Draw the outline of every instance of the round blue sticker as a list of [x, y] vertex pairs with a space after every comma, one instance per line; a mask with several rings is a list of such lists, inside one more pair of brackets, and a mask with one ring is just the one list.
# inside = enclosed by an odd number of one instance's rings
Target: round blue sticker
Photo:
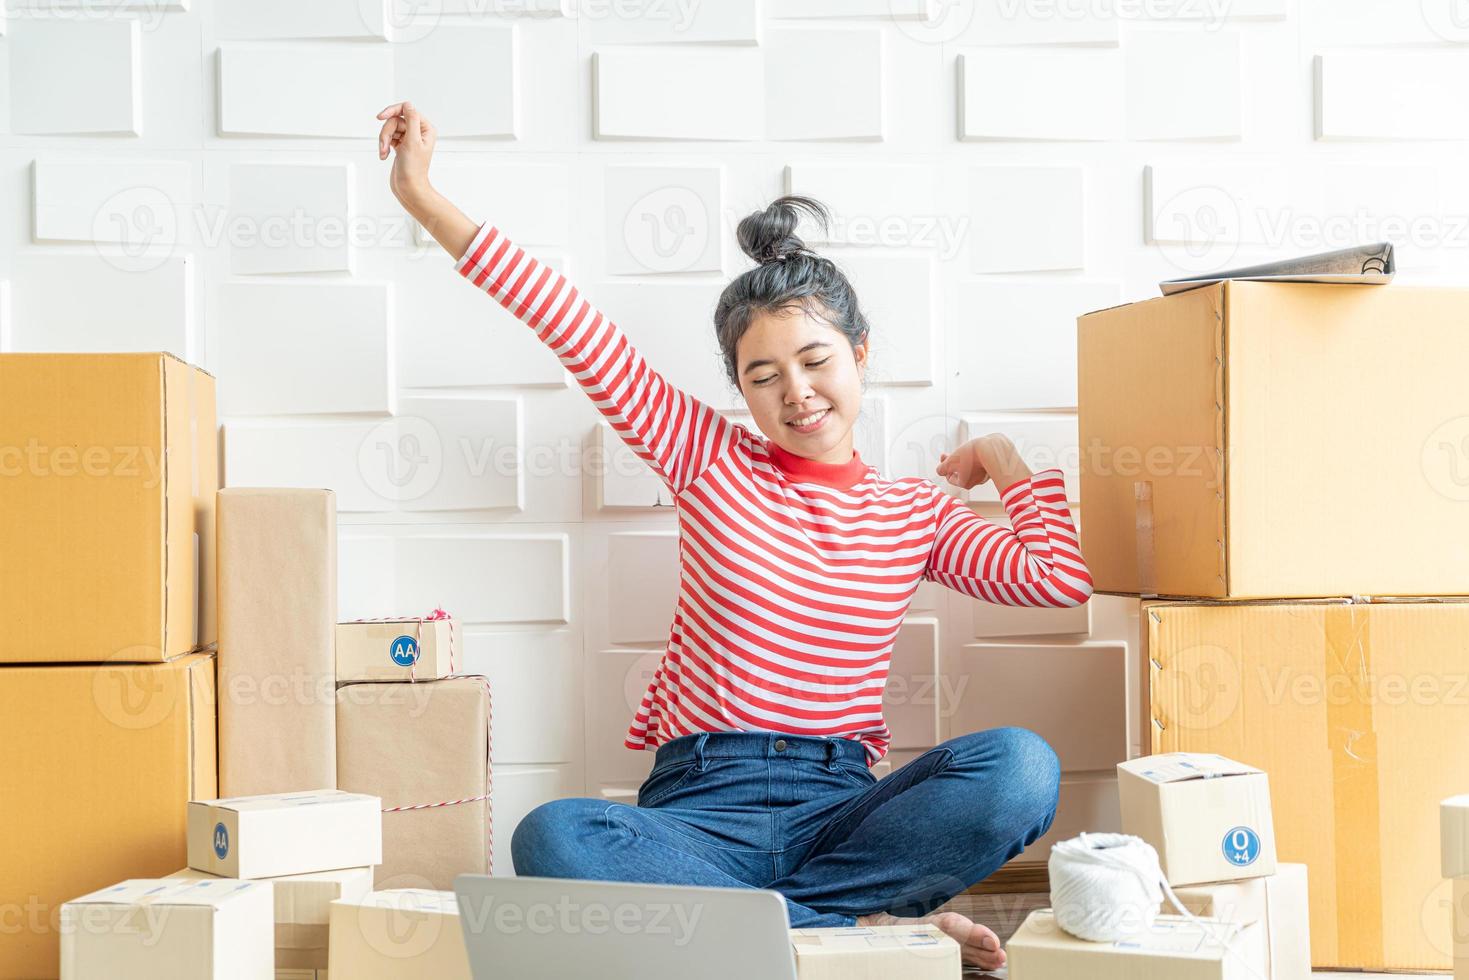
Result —
[[390, 649], [390, 659], [398, 666], [406, 667], [414, 665], [419, 657], [418, 643], [413, 636], [403, 635], [396, 638], [392, 643]]
[[1248, 827], [1238, 826], [1227, 832], [1222, 843], [1223, 854], [1230, 863], [1241, 867], [1250, 865], [1258, 859], [1261, 847], [1260, 840], [1255, 831]]
[[229, 842], [228, 831], [222, 822], [215, 825], [213, 837], [213, 848], [216, 855], [219, 859], [223, 859], [227, 857], [229, 850]]

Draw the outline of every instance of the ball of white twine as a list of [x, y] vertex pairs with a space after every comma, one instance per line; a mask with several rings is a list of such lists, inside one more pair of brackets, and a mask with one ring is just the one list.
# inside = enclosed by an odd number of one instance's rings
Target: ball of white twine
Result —
[[1198, 919], [1183, 906], [1163, 875], [1156, 850], [1141, 838], [1120, 834], [1086, 834], [1054, 845], [1048, 862], [1052, 909], [1057, 925], [1081, 939], [1098, 942], [1114, 942], [1153, 928], [1164, 895], [1183, 918], [1201, 928], [1242, 964], [1246, 975], [1257, 980], [1267, 980], [1227, 933], [1216, 931], [1217, 924]]

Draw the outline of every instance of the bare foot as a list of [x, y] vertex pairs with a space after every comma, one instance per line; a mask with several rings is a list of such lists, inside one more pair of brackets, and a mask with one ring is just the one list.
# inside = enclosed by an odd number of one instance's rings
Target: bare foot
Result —
[[857, 925], [898, 925], [924, 923], [931, 923], [959, 943], [963, 964], [987, 970], [997, 969], [1006, 963], [1006, 955], [993, 931], [958, 912], [950, 911], [935, 913], [920, 917], [898, 917], [885, 912], [877, 912], [857, 917]]

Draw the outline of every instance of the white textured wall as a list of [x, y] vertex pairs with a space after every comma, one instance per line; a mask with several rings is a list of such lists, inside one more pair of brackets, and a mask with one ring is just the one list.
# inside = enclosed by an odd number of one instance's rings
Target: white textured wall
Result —
[[[1039, 466], [1075, 466], [1074, 315], [1152, 293], [1161, 277], [1385, 237], [1399, 241], [1405, 281], [1462, 281], [1466, 269], [1469, 4], [1458, 0], [618, 0], [9, 0], [0, 51], [0, 351], [170, 349], [218, 375], [228, 483], [332, 486], [339, 492], [343, 618], [446, 607], [468, 624], [469, 665], [495, 683], [496, 831], [504, 844], [519, 814], [553, 795], [631, 792], [652, 758], [621, 748], [622, 735], [667, 632], [674, 582], [674, 520], [661, 487], [619, 443], [527, 330], [453, 273], [450, 259], [400, 214], [375, 154], [376, 111], [408, 96], [441, 128], [434, 181], [477, 219], [490, 219], [570, 275], [675, 382], [736, 413], [714, 349], [709, 313], [722, 286], [747, 265], [732, 241], [735, 221], [785, 191], [828, 201], [839, 218], [825, 247], [851, 274], [877, 331], [861, 453], [892, 476], [931, 474], [938, 450], [991, 430], [1009, 433]], [[1077, 611], [994, 608], [925, 586], [896, 650], [890, 712], [898, 764], [948, 735], [998, 724], [1028, 724], [1052, 739], [1068, 771], [1058, 836], [1115, 820], [1111, 766], [1133, 750], [1130, 604], [1101, 596]], [[999, 517], [993, 491], [982, 487], [974, 506]]]

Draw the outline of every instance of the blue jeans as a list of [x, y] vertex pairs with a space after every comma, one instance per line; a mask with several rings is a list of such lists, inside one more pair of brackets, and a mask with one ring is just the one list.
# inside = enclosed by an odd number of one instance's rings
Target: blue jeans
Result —
[[987, 876], [1048, 831], [1058, 803], [1059, 763], [1051, 747], [1034, 732], [1009, 726], [968, 734], [944, 742], [878, 781], [869, 771], [861, 745], [852, 740], [761, 732], [715, 732], [682, 736], [660, 746], [634, 806], [589, 798], [562, 798], [535, 807], [515, 829], [510, 843], [516, 873], [540, 877], [772, 889], [785, 896], [791, 928], [852, 926], [859, 915], [881, 911], [908, 916], [925, 914]]

